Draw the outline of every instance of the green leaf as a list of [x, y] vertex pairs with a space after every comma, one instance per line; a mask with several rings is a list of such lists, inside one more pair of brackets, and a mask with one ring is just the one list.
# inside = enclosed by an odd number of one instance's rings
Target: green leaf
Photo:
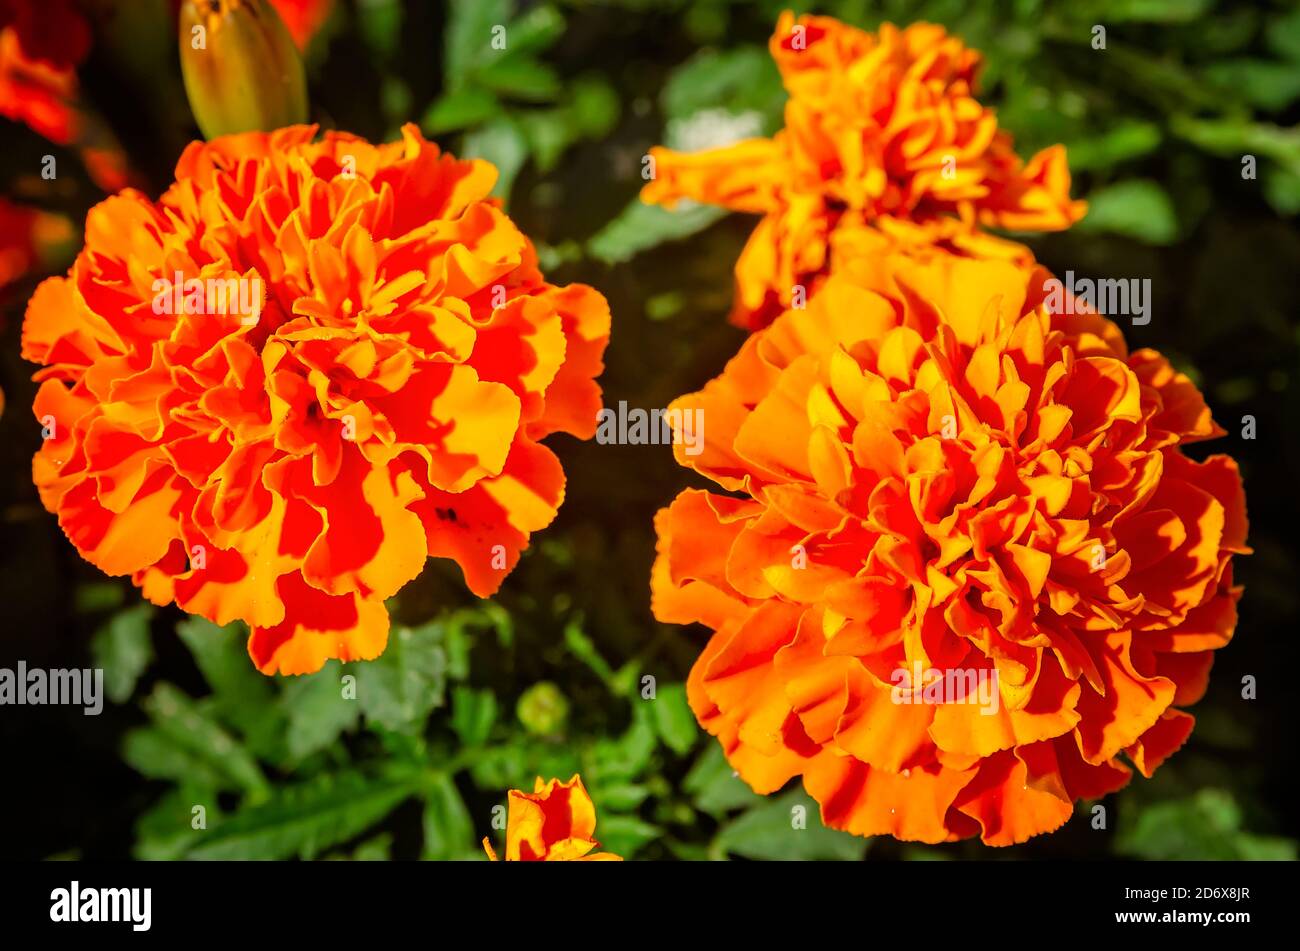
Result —
[[225, 781], [219, 788], [237, 788], [258, 796], [266, 793], [269, 785], [256, 762], [244, 747], [221, 727], [211, 715], [173, 685], [164, 682], [156, 685], [152, 693], [143, 701], [142, 706], [159, 732], [190, 756], [207, 764]]
[[476, 82], [501, 95], [514, 99], [529, 102], [552, 102], [561, 92], [561, 82], [553, 68], [546, 64], [522, 55], [508, 55], [475, 70], [473, 75]]
[[690, 751], [700, 734], [695, 717], [688, 703], [684, 684], [671, 684], [657, 690], [654, 700], [649, 701], [656, 729], [663, 742], [678, 755], [684, 755]]
[[74, 593], [74, 609], [77, 613], [90, 614], [115, 609], [125, 602], [125, 590], [120, 584], [110, 581], [84, 583], [77, 586]]
[[277, 788], [269, 801], [242, 809], [210, 831], [186, 856], [195, 859], [218, 860], [276, 860], [297, 856], [307, 860], [362, 833], [392, 811], [415, 791], [418, 779], [415, 774], [396, 774], [374, 778], [350, 772], [323, 776], [303, 784]]
[[474, 748], [485, 745], [498, 715], [498, 705], [494, 694], [490, 691], [477, 689], [466, 686], [456, 686], [452, 693], [452, 715], [451, 726], [465, 747]]
[[121, 704], [129, 699], [139, 678], [153, 658], [153, 649], [150, 634], [150, 623], [153, 613], [153, 605], [141, 603], [115, 614], [95, 635], [91, 643], [91, 650], [94, 666], [104, 670], [104, 689], [110, 701]]
[[431, 711], [444, 703], [446, 664], [443, 625], [436, 621], [414, 628], [398, 627], [391, 634], [385, 651], [379, 658], [360, 665], [356, 668], [358, 702], [367, 719], [392, 730], [409, 732], [421, 730]]
[[565, 23], [564, 18], [555, 7], [548, 5], [540, 5], [529, 10], [509, 23], [506, 34], [506, 48], [511, 53], [538, 53], [548, 48], [564, 33]]
[[609, 222], [587, 241], [587, 250], [591, 256], [604, 263], [612, 265], [627, 262], [638, 254], [666, 242], [683, 239], [704, 230], [727, 215], [726, 209], [683, 201], [671, 210], [658, 206], [647, 205], [635, 197], [619, 215]]
[[662, 833], [661, 829], [634, 816], [608, 815], [598, 818], [597, 825], [594, 837], [600, 844], [600, 851], [610, 852], [624, 858], [630, 858], [646, 844], [659, 838]]
[[661, 93], [661, 105], [666, 116], [673, 119], [684, 119], [703, 111], [721, 109], [733, 112], [753, 110], [772, 118], [777, 118], [786, 97], [779, 74], [766, 48], [751, 45], [729, 50], [704, 49], [675, 69]]
[[1294, 61], [1300, 61], [1300, 6], [1296, 8], [1286, 15], [1272, 18], [1266, 28], [1266, 38], [1269, 48], [1279, 55]]
[[365, 43], [382, 60], [390, 59], [396, 52], [400, 44], [403, 26], [403, 10], [400, 0], [360, 0], [357, 6], [357, 22], [358, 32]]
[[633, 705], [633, 724], [616, 740], [602, 739], [593, 745], [592, 752], [593, 764], [601, 781], [613, 779], [630, 779], [640, 776], [649, 764], [658, 743], [649, 704], [642, 702]]
[[696, 809], [716, 817], [743, 807], [752, 805], [760, 799], [736, 773], [727, 761], [720, 745], [712, 741], [699, 757], [683, 781], [684, 790], [693, 795], [693, 803]]
[[1300, 96], [1300, 71], [1294, 63], [1280, 63], [1263, 60], [1241, 59], [1210, 64], [1205, 71], [1206, 78], [1221, 89], [1238, 99], [1266, 111], [1273, 112], [1281, 111]]
[[314, 674], [295, 678], [286, 685], [281, 700], [287, 718], [286, 739], [289, 754], [295, 760], [301, 760], [335, 742], [342, 733], [355, 727], [360, 717], [359, 702], [344, 697], [340, 677], [344, 669], [334, 660], [320, 671]]
[[1104, 232], [1122, 235], [1150, 244], [1159, 245], [1171, 243], [1177, 237], [1178, 225], [1172, 202], [1163, 188], [1157, 183], [1147, 180], [1129, 180], [1099, 189], [1088, 196], [1088, 214], [1076, 227], [1080, 232]]
[[1089, 136], [1066, 143], [1069, 165], [1072, 172], [1108, 168], [1149, 154], [1159, 147], [1162, 140], [1160, 128], [1152, 122], [1125, 120], [1103, 134]]
[[564, 632], [565, 645], [572, 655], [587, 666], [607, 684], [615, 678], [615, 673], [596, 647], [594, 641], [583, 630], [581, 617], [574, 617], [567, 623]]
[[800, 789], [774, 799], [769, 799], [743, 814], [720, 830], [714, 842], [714, 852], [728, 853], [751, 859], [780, 860], [862, 860], [868, 843], [866, 839], [826, 828], [820, 823], [818, 805]]
[[1297, 844], [1294, 840], [1256, 836], [1240, 830], [1241, 812], [1231, 793], [1221, 789], [1204, 789], [1187, 798], [1147, 806], [1130, 819], [1127, 810], [1121, 810], [1121, 826], [1116, 837], [1116, 851], [1149, 860], [1243, 860], [1270, 859], [1295, 860]]
[[474, 830], [473, 821], [463, 800], [451, 777], [440, 773], [424, 787], [425, 806], [423, 816], [424, 841], [423, 858], [433, 860], [443, 860], [465, 858], [475, 853]]
[[499, 177], [492, 191], [493, 196], [508, 199], [513, 182], [528, 156], [528, 144], [518, 125], [508, 118], [503, 117], [465, 135], [462, 145], [462, 158], [483, 158], [493, 163], [498, 169]]
[[351, 861], [391, 861], [391, 855], [393, 836], [387, 833], [382, 833], [358, 845], [352, 852]]
[[192, 616], [176, 625], [177, 634], [190, 651], [204, 678], [217, 697], [235, 707], [255, 710], [268, 704], [272, 696], [271, 681], [254, 667], [246, 648], [247, 629], [237, 621], [222, 628], [203, 618]]
[[501, 53], [492, 49], [493, 27], [506, 25], [513, 8], [512, 0], [450, 0], [448, 17], [444, 37], [445, 68], [444, 73], [446, 90], [457, 90], [467, 83], [473, 66], [490, 57], [497, 57]]
[[1300, 172], [1283, 167], [1271, 166], [1263, 171], [1263, 188], [1265, 196], [1270, 205], [1281, 215], [1288, 216], [1300, 213]]
[[1212, 4], [1212, 0], [1107, 0], [1096, 7], [1098, 22], [1116, 23], [1129, 22], [1170, 23], [1189, 23], [1204, 16]]
[[[136, 842], [132, 852], [136, 859], [148, 861], [170, 861], [180, 858], [199, 841], [204, 834], [220, 822], [221, 817], [215, 789], [191, 783], [169, 791], [152, 807], [140, 815], [135, 824]], [[202, 820], [206, 828], [195, 829], [196, 816], [194, 811], [197, 806], [203, 807]]]
[[497, 97], [489, 91], [474, 87], [466, 87], [439, 97], [421, 119], [421, 126], [426, 134], [436, 135], [459, 130], [484, 123], [500, 113], [501, 109]]
[[173, 781], [178, 783], [189, 782], [212, 788], [229, 789], [235, 786], [226, 775], [203, 757], [192, 753], [155, 727], [141, 727], [130, 730], [123, 738], [122, 758], [132, 768], [147, 778]]

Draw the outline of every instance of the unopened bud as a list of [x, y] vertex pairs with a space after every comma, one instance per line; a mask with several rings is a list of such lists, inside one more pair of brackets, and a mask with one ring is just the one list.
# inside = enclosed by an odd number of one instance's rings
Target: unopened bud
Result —
[[308, 110], [304, 67], [291, 35], [273, 6], [266, 0], [182, 0], [179, 43], [184, 85], [197, 123], [206, 138], [247, 131], [267, 131], [307, 121]]

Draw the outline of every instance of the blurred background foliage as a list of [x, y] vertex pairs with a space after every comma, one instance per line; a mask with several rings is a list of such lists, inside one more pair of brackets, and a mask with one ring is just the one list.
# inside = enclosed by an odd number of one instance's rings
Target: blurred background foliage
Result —
[[[638, 203], [642, 156], [653, 143], [700, 149], [779, 129], [784, 95], [765, 42], [781, 8], [814, 9], [865, 27], [924, 19], [944, 23], [987, 56], [980, 95], [1015, 135], [1021, 155], [1063, 141], [1090, 216], [1071, 232], [1026, 240], [1055, 272], [1152, 279], [1155, 304], [1151, 324], [1127, 329], [1131, 345], [1161, 348], [1200, 383], [1229, 436], [1205, 449], [1235, 454], [1245, 473], [1256, 554], [1237, 563], [1246, 590], [1237, 638], [1221, 653], [1191, 741], [1151, 779], [1106, 799], [1106, 828], [1094, 829], [1089, 805], [1058, 833], [997, 852], [971, 842], [930, 848], [822, 830], [815, 807], [797, 787], [763, 799], [749, 791], [694, 722], [681, 686], [706, 632], [656, 624], [647, 605], [655, 510], [692, 481], [661, 447], [554, 441], [570, 479], [565, 505], [491, 603], [473, 599], [450, 564], [434, 561], [398, 598], [389, 650], [374, 664], [330, 665], [312, 677], [274, 681], [254, 672], [244, 650], [245, 632], [142, 604], [137, 591], [84, 565], [37, 501], [28, 472], [40, 432], [27, 411], [34, 388], [18, 353], [18, 326], [37, 274], [3, 291], [3, 544], [0, 592], [8, 617], [0, 666], [104, 666], [111, 703], [99, 718], [56, 707], [0, 715], [0, 740], [16, 771], [7, 841], [19, 857], [152, 858], [478, 858], [506, 789], [581, 771], [598, 807], [597, 837], [613, 852], [642, 859], [1296, 858], [1293, 673], [1297, 668], [1297, 524], [1300, 235], [1300, 7], [1293, 3], [1184, 0], [730, 2], [726, 0], [606, 0], [542, 3], [519, 0], [340, 0], [307, 53], [314, 121], [381, 140], [412, 120], [457, 154], [490, 158], [502, 171], [496, 194], [532, 238], [553, 281], [587, 281], [610, 297], [615, 323], [603, 381], [608, 405], [661, 406], [716, 374], [743, 338], [725, 319], [732, 292], [731, 268], [754, 221], [709, 208], [651, 209]], [[84, 97], [122, 142], [140, 186], [157, 195], [194, 127], [185, 103], [165, 0], [100, 5], [96, 48], [81, 74]], [[4, 122], [0, 175], [5, 194], [69, 216], [79, 236], [86, 209], [101, 197], [72, 152], [54, 151], [70, 174], [39, 182], [40, 157], [54, 148], [24, 128]], [[66, 267], [76, 241], [46, 261], [49, 274]], [[1242, 700], [1244, 676], [1258, 679], [1258, 700]], [[1244, 415], [1256, 418], [1257, 439], [1242, 439]], [[491, 48], [492, 28], [505, 25], [506, 48]], [[1258, 177], [1243, 178], [1243, 156], [1255, 156]], [[1096, 24], [1106, 26], [1106, 49], [1092, 48]], [[203, 805], [207, 829], [193, 830], [194, 806]]]

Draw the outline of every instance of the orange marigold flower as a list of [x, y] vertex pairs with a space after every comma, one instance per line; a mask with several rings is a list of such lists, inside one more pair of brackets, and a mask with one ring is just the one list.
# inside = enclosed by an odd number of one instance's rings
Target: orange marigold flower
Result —
[[1146, 777], [1188, 737], [1194, 719], [1182, 709], [1203, 696], [1214, 653], [1232, 637], [1240, 589], [1232, 584], [1232, 555], [1247, 552], [1244, 495], [1236, 464], [1223, 454], [1193, 462], [1183, 446], [1222, 434], [1193, 383], [1152, 350], [1128, 352], [1117, 326], [1094, 313], [1050, 313], [1042, 268], [914, 248], [867, 258], [833, 274], [805, 309], [791, 309], [748, 339], [720, 377], [671, 408], [704, 413], [708, 434], [701, 452], [677, 457], [735, 495], [688, 489], [657, 516], [658, 552], [652, 582], [654, 612], [666, 623], [700, 622], [715, 631], [688, 679], [689, 701], [704, 727], [719, 738], [734, 769], [761, 794], [800, 776], [829, 827], [935, 843], [977, 835], [990, 846], [1016, 843], [1064, 824], [1075, 800], [1099, 797], [1127, 784], [1131, 764]]
[[669, 204], [685, 198], [764, 216], [736, 265], [737, 292], [732, 321], [757, 330], [790, 304], [796, 285], [811, 292], [835, 263], [833, 237], [839, 229], [861, 227], [885, 216], [933, 224], [946, 237], [974, 232], [977, 225], [1023, 230], [1060, 230], [1081, 218], [1086, 205], [1069, 199], [1070, 178], [1062, 147], [1048, 148], [1022, 164], [993, 113], [972, 97], [981, 56], [937, 25], [920, 23], [902, 30], [885, 23], [876, 34], [865, 32], [825, 17], [784, 13], [769, 43], [788, 92], [784, 128], [772, 139], [752, 139], [723, 148], [688, 155], [654, 147], [655, 177], [642, 191], [646, 202]]
[[[505, 861], [621, 861], [619, 856], [605, 852], [593, 852], [600, 844], [593, 838], [596, 822], [594, 805], [579, 776], [575, 774], [568, 782], [553, 779], [548, 783], [537, 777], [532, 795], [516, 789], [509, 791]], [[492, 862], [499, 859], [486, 836], [481, 843]]]
[[0, 29], [12, 28], [20, 41], [23, 53], [27, 59], [43, 63], [57, 70], [65, 70], [79, 65], [86, 58], [91, 46], [91, 32], [89, 23], [79, 9], [77, 0], [0, 0]]
[[85, 247], [66, 277], [43, 282], [28, 305], [22, 354], [43, 366], [34, 411], [50, 434], [33, 463], [42, 500], [84, 558], [111, 575], [129, 574], [155, 604], [171, 602], [222, 625], [240, 618], [250, 625], [249, 654], [263, 673], [317, 671], [328, 658], [370, 659], [384, 650], [390, 620], [383, 602], [419, 573], [428, 556], [457, 560], [472, 591], [484, 597], [495, 592], [530, 538], [551, 521], [563, 497], [565, 479], [559, 460], [540, 440], [557, 430], [590, 438], [601, 401], [597, 383], [611, 318], [602, 295], [583, 285], [553, 286], [538, 271], [534, 247], [489, 196], [497, 171], [484, 161], [456, 161], [407, 125], [399, 142], [375, 146], [355, 136], [300, 126], [191, 144], [177, 163], [176, 181], [156, 203], [131, 190], [107, 199], [89, 211]]
[[25, 50], [18, 31], [13, 27], [0, 28], [0, 116], [25, 124], [42, 136], [57, 144], [64, 145], [71, 143], [77, 134], [78, 119], [74, 104], [78, 87], [75, 69], [70, 66], [59, 67], [31, 57]]

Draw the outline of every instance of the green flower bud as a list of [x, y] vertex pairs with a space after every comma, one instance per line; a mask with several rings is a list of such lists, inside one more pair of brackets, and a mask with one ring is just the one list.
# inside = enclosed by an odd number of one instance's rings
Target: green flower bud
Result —
[[516, 711], [518, 718], [530, 734], [543, 737], [557, 736], [562, 734], [568, 717], [569, 705], [565, 696], [554, 683], [544, 681], [538, 683], [525, 692], [519, 699]]
[[268, 0], [184, 0], [181, 7], [179, 42], [183, 79], [193, 114], [206, 139], [246, 131], [267, 131], [307, 121], [308, 110], [304, 66], [286, 26]]

